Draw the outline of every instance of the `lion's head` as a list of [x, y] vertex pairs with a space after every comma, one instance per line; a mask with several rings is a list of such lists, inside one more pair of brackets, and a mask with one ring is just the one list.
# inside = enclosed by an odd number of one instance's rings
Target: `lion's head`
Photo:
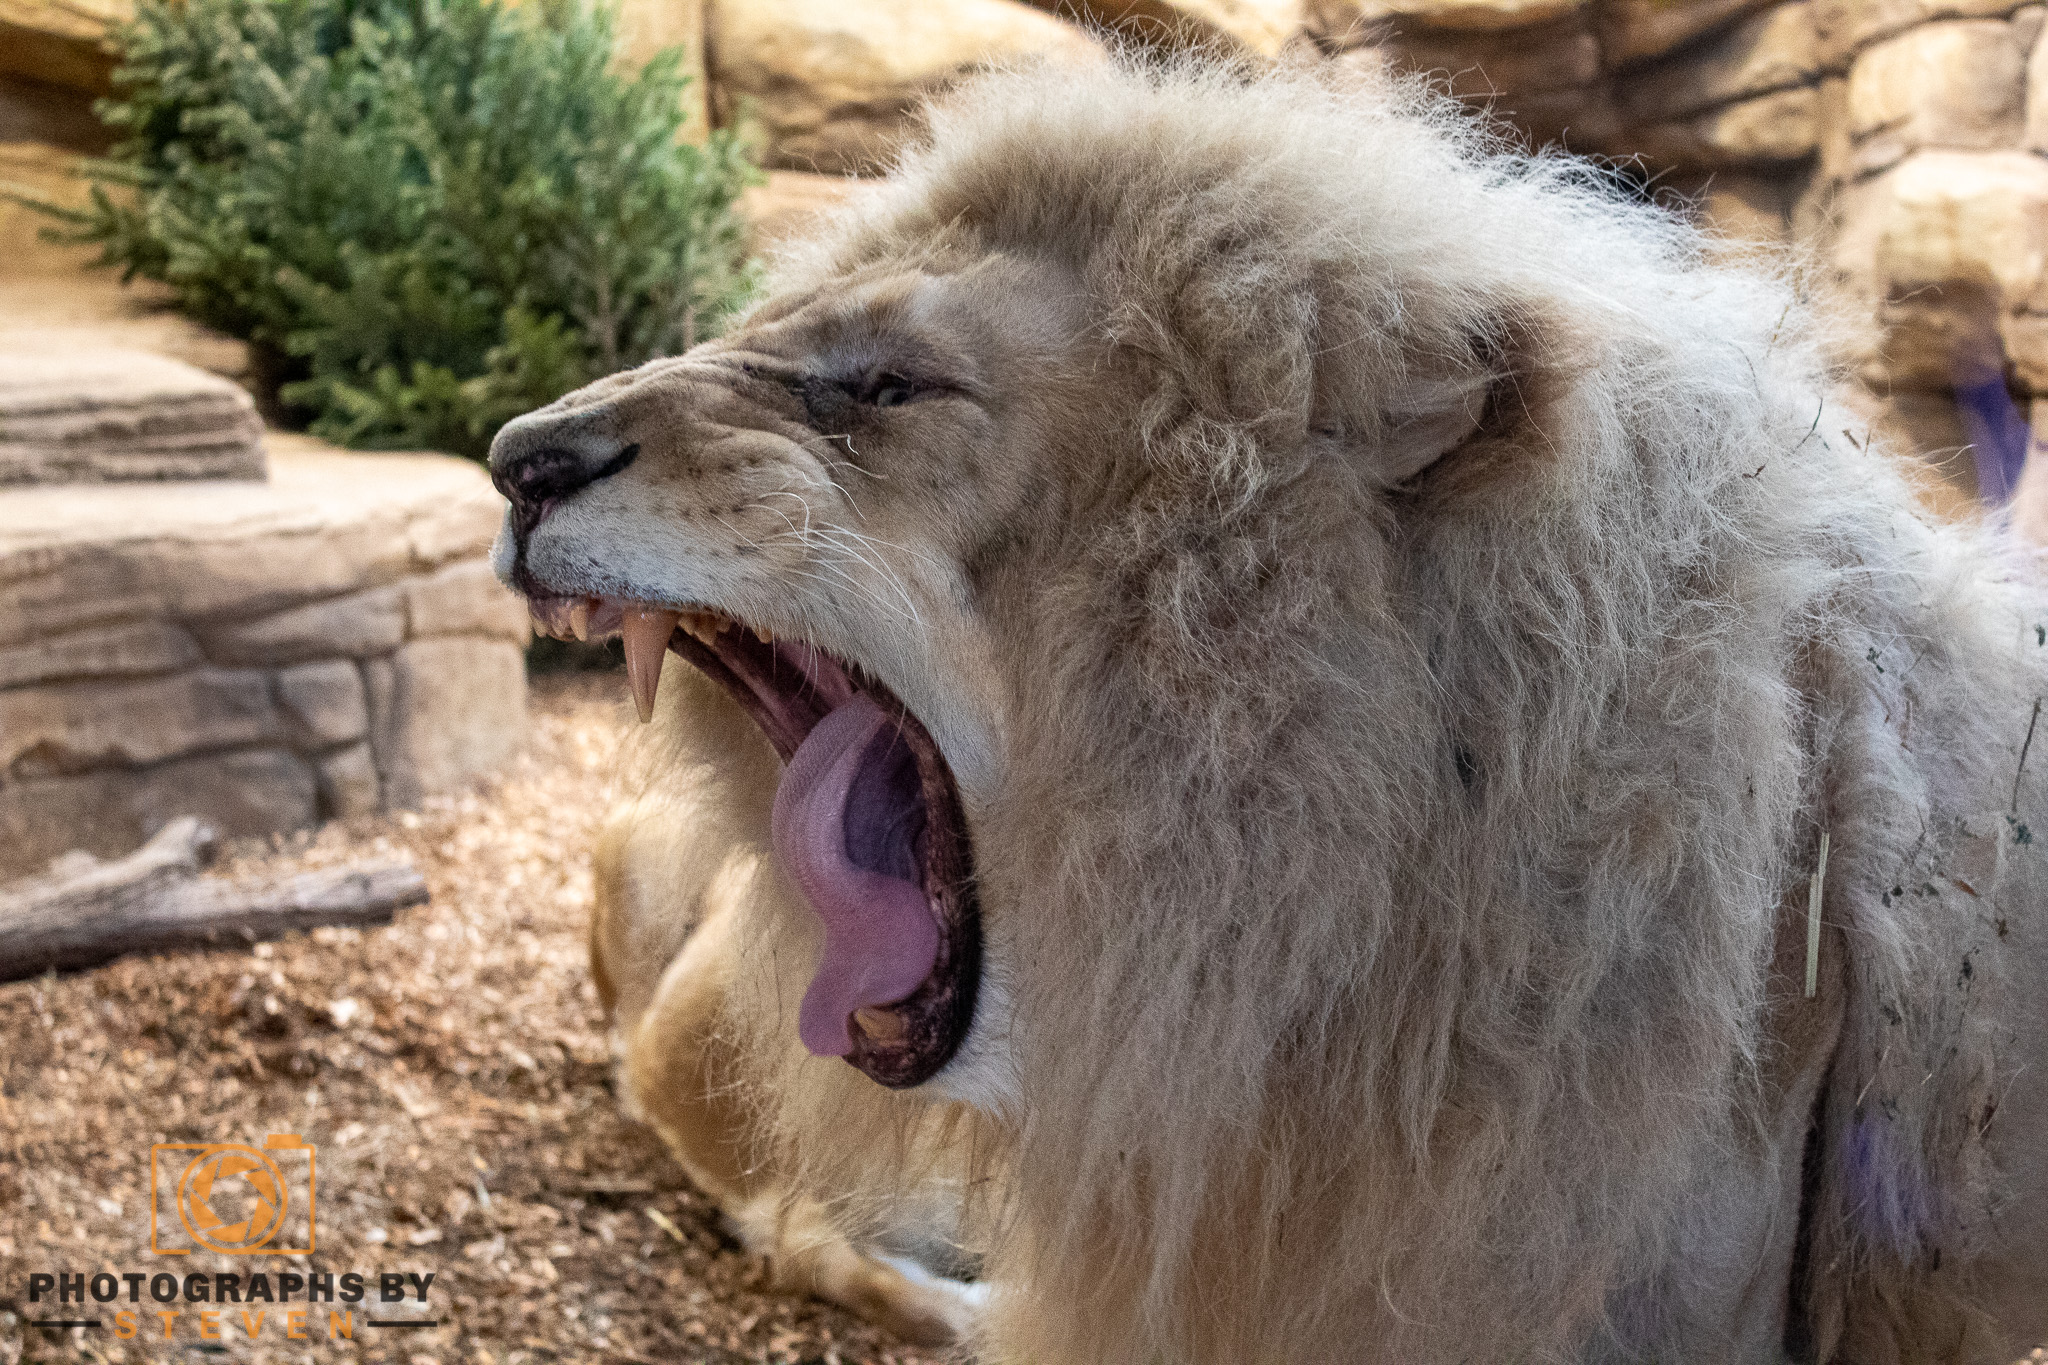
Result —
[[1043, 1360], [1340, 1358], [1368, 1332], [1391, 1360], [1489, 1355], [1505, 1322], [1531, 1355], [1583, 1337], [1715, 1157], [1737, 1139], [1780, 888], [1804, 837], [1795, 637], [1833, 581], [1807, 550], [1819, 524], [1904, 505], [1894, 478], [1823, 430], [1804, 312], [1773, 277], [1713, 266], [1692, 231], [1572, 162], [1514, 157], [1425, 93], [1208, 72], [995, 76], [936, 109], [931, 144], [807, 255], [783, 263], [770, 298], [724, 338], [586, 388], [505, 428], [491, 461], [512, 506], [498, 567], [560, 631], [623, 634], [644, 711], [666, 650], [725, 684], [787, 761], [772, 820], [778, 856], [813, 908], [807, 990], [784, 1010], [848, 1118], [886, 1103], [869, 1080], [978, 1103], [1007, 1135], [994, 1261]]

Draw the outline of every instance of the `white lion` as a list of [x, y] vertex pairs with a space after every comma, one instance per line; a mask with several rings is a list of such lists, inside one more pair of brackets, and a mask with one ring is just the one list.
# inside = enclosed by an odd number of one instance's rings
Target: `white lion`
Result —
[[790, 1282], [834, 1295], [930, 1340], [970, 1326], [976, 1305], [913, 1265], [982, 1270], [987, 1358], [1050, 1365], [1282, 1361], [2003, 1361], [2048, 1337], [2048, 921], [2042, 852], [2048, 592], [1996, 533], [1936, 525], [1831, 402], [1810, 309], [1773, 269], [1715, 264], [1696, 233], [1571, 161], [1515, 157], [1424, 93], [1333, 88], [1308, 76], [1112, 70], [991, 77], [946, 102], [894, 184], [778, 275], [772, 297], [726, 338], [589, 387], [504, 429], [492, 465], [513, 503], [499, 567], [556, 629], [623, 633], [637, 693], [661, 719], [602, 860], [596, 964], [620, 1026], [627, 1090]]

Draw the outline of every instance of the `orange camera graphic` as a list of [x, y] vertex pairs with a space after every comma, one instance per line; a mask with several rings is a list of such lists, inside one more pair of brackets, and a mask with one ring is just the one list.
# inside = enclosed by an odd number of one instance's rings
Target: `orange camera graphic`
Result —
[[162, 1143], [151, 1146], [151, 1251], [175, 1256], [202, 1249], [229, 1255], [305, 1255], [316, 1248], [316, 1151], [297, 1134], [266, 1135], [261, 1149], [240, 1143]]

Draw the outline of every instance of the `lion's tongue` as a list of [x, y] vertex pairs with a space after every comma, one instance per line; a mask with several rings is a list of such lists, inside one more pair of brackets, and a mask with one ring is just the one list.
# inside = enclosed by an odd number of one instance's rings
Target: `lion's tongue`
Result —
[[853, 1050], [848, 1018], [858, 1008], [888, 1006], [911, 994], [934, 969], [940, 948], [937, 924], [915, 877], [914, 844], [922, 815], [914, 765], [889, 716], [865, 695], [856, 695], [819, 721], [792, 756], [775, 797], [771, 833], [777, 856], [823, 922], [826, 940], [820, 965], [800, 1008], [799, 1033], [806, 1048], [817, 1056], [843, 1056]]

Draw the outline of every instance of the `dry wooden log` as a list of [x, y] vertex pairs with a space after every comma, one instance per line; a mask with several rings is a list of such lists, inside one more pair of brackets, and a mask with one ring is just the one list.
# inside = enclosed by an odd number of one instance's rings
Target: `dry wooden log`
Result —
[[252, 884], [199, 875], [213, 855], [214, 833], [189, 817], [170, 822], [136, 853], [108, 863], [77, 852], [56, 860], [48, 873], [0, 887], [0, 981], [17, 980], [51, 970], [76, 970], [129, 954], [252, 943], [320, 925], [375, 926], [389, 923], [397, 910], [429, 899], [423, 877], [409, 865], [398, 862], [319, 870]]

